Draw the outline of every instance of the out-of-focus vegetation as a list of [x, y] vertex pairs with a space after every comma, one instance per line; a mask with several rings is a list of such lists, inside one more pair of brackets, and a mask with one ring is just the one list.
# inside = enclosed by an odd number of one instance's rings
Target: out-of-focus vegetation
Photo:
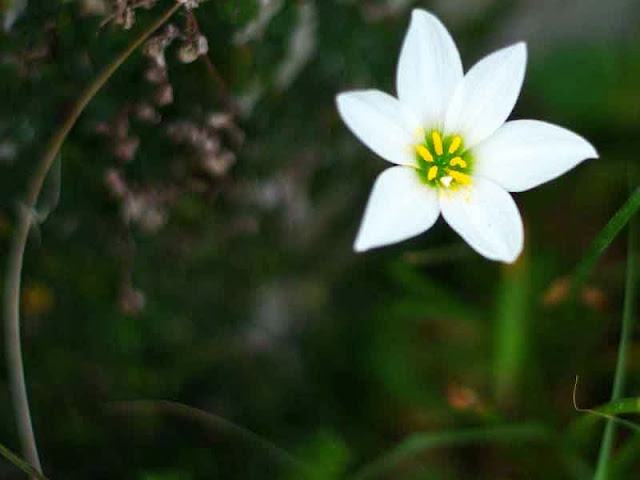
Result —
[[[113, 478], [146, 480], [291, 478], [334, 479], [591, 479], [601, 437], [603, 420], [574, 409], [571, 394], [578, 374], [577, 405], [587, 408], [608, 402], [614, 373], [625, 277], [626, 245], [622, 236], [613, 243], [572, 302], [569, 276], [594, 236], [628, 196], [627, 164], [640, 152], [640, 6], [636, 0], [484, 0], [480, 1], [208, 0], [188, 14], [181, 10], [144, 50], [133, 55], [95, 97], [68, 138], [43, 190], [38, 210], [52, 213], [30, 236], [23, 279], [23, 348], [34, 424], [45, 472], [53, 479]], [[442, 18], [459, 45], [466, 68], [494, 48], [523, 39], [529, 44], [528, 74], [514, 117], [544, 119], [567, 127], [590, 139], [601, 155], [552, 183], [515, 196], [525, 219], [526, 253], [511, 268], [483, 260], [441, 222], [425, 236], [366, 254], [354, 254], [351, 247], [373, 178], [386, 166], [355, 139], [339, 121], [333, 98], [341, 90], [368, 86], [392, 92], [396, 62], [411, 7], [427, 7]], [[2, 9], [14, 18], [0, 35], [0, 257], [3, 266], [16, 212], [45, 143], [62, 121], [78, 92], [172, 1], [162, 0], [110, 17], [109, 8], [122, 3], [99, 0], [4, 0]], [[614, 478], [632, 478], [640, 472], [640, 439], [633, 429], [621, 428], [612, 460]], [[0, 371], [0, 444], [19, 451], [4, 367]], [[638, 395], [640, 352], [634, 347], [628, 371], [627, 396]], [[23, 478], [17, 468], [0, 459], [0, 478]], [[168, 400], [199, 408], [199, 413], [156, 400]]]

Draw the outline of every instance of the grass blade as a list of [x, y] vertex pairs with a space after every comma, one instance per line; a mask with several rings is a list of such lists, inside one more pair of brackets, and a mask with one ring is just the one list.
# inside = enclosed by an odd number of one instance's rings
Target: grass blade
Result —
[[526, 363], [529, 301], [530, 293], [530, 263], [526, 250], [515, 265], [502, 267], [501, 278], [498, 295], [494, 344], [494, 382], [495, 396], [499, 403], [503, 404], [512, 402], [516, 393], [518, 380], [522, 375], [522, 369]]
[[582, 408], [578, 407], [576, 398], [577, 394], [578, 378], [577, 376], [573, 392], [573, 404], [576, 411], [590, 413], [595, 417], [599, 417], [607, 419], [613, 422], [616, 422], [626, 426], [632, 430], [640, 433], [640, 427], [634, 423], [617, 417], [619, 415], [634, 413], [640, 413], [640, 397], [626, 398], [616, 400], [592, 409], [588, 408]]
[[[638, 223], [636, 218], [629, 224], [626, 280], [621, 335], [612, 394], [612, 402], [619, 400], [623, 393], [628, 361], [635, 318], [634, 306], [636, 299], [636, 292], [638, 277], [638, 258], [639, 250], [637, 229]], [[600, 450], [594, 480], [605, 480], [609, 478], [609, 465], [615, 434], [615, 422], [609, 421], [606, 426]], [[635, 191], [627, 205], [640, 195], [640, 187], [635, 187]], [[637, 178], [637, 170], [631, 169], [629, 177], [631, 183]], [[616, 214], [609, 224], [613, 222], [620, 215]], [[640, 204], [640, 200], [636, 200], [634, 204]], [[629, 219], [634, 214], [630, 213]]]
[[224, 432], [245, 442], [252, 445], [257, 449], [265, 451], [268, 455], [299, 474], [299, 478], [308, 478], [310, 475], [307, 467], [289, 453], [266, 439], [243, 427], [212, 413], [176, 402], [161, 400], [139, 400], [135, 401], [114, 402], [110, 405], [114, 413], [123, 414], [138, 414], [149, 415], [166, 414], [173, 415], [196, 422], [206, 428]]
[[39, 480], [47, 480], [47, 477], [39, 472], [26, 461], [21, 458], [15, 454], [7, 448], [0, 444], [0, 454], [7, 459], [7, 460], [25, 473]]
[[428, 450], [436, 448], [460, 446], [477, 443], [508, 443], [516, 441], [528, 441], [544, 439], [550, 437], [550, 432], [539, 425], [530, 424], [514, 425], [478, 428], [459, 431], [453, 431], [418, 433], [412, 435], [378, 459], [363, 467], [353, 476], [351, 480], [366, 480], [375, 478], [391, 471], [402, 462]]
[[590, 244], [585, 255], [574, 270], [572, 285], [572, 299], [575, 294], [585, 283], [591, 271], [602, 254], [613, 241], [618, 234], [637, 212], [640, 208], [640, 187], [636, 187], [625, 204], [618, 210]]

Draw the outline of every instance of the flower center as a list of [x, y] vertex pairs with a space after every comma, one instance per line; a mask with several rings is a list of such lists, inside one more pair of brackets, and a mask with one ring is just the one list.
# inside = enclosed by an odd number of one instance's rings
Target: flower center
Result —
[[469, 151], [465, 150], [462, 139], [459, 135], [452, 135], [443, 137], [439, 131], [433, 130], [426, 132], [420, 128], [418, 133], [422, 142], [414, 146], [415, 151], [418, 175], [423, 182], [435, 188], [456, 189], [462, 186], [470, 185], [472, 181], [470, 174], [473, 166], [473, 160]]

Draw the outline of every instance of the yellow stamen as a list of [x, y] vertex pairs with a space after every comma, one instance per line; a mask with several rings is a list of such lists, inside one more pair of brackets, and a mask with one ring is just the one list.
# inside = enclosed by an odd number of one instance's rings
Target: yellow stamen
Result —
[[434, 160], [432, 155], [428, 149], [423, 145], [418, 145], [417, 144], [416, 149], [421, 158], [428, 162], [433, 162]]
[[433, 180], [436, 176], [438, 172], [438, 168], [437, 166], [433, 166], [429, 169], [428, 173], [428, 177], [427, 177], [429, 181]]
[[449, 165], [453, 167], [458, 166], [462, 168], [466, 168], [468, 163], [459, 156], [457, 156], [450, 160]]
[[432, 137], [434, 145], [434, 148], [437, 155], [441, 155], [443, 154], [443, 150], [442, 139], [440, 135], [437, 131], [433, 131], [432, 133]]
[[455, 136], [452, 141], [449, 147], [448, 152], [450, 154], [452, 154], [456, 152], [460, 146], [462, 142], [462, 140], [460, 136]]
[[472, 182], [471, 178], [469, 175], [453, 170], [447, 170], [447, 172], [457, 183], [465, 185], [470, 185]]

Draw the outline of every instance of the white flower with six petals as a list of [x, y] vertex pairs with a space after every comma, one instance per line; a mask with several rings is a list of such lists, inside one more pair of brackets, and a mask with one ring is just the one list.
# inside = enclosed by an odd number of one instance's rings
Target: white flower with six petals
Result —
[[382, 172], [375, 182], [354, 247], [357, 252], [402, 241], [426, 231], [435, 223], [441, 213], [448, 224], [473, 248], [488, 259], [512, 263], [522, 251], [524, 238], [522, 221], [518, 209], [509, 192], [525, 191], [557, 177], [588, 158], [598, 158], [597, 152], [589, 142], [569, 130], [544, 122], [532, 120], [506, 121], [516, 103], [524, 78], [527, 53], [525, 44], [521, 43], [499, 50], [482, 59], [464, 75], [459, 53], [448, 31], [436, 17], [423, 10], [414, 10], [401, 52], [397, 72], [397, 98], [376, 90], [360, 90], [341, 93], [337, 96], [337, 108], [343, 120], [357, 138], [382, 158], [397, 165]]

